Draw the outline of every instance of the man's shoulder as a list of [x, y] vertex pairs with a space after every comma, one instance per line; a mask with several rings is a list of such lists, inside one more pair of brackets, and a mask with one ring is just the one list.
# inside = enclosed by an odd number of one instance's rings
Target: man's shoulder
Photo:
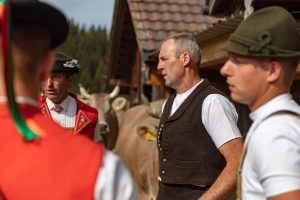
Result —
[[46, 118], [39, 113], [35, 115], [35, 116], [31, 122], [35, 123], [37, 127], [37, 130], [44, 132], [45, 138], [45, 140], [48, 140], [58, 144], [70, 145], [71, 146], [73, 145], [78, 146], [83, 145], [90, 148], [96, 148], [94, 149], [100, 148], [96, 145], [89, 139], [84, 136], [78, 135], [74, 135], [74, 133], [61, 127], [57, 123], [50, 119]]
[[38, 103], [39, 107], [45, 103], [46, 103], [46, 100], [47, 96], [46, 95], [42, 93], [42, 94], [39, 95], [38, 99]]
[[98, 115], [98, 113], [97, 109], [85, 103], [79, 99], [78, 100], [77, 95], [70, 93], [69, 94], [70, 96], [75, 99], [77, 105], [80, 110], [81, 108], [81, 110], [96, 114]]
[[213, 94], [218, 94], [223, 96], [227, 98], [227, 95], [222, 91], [213, 85], [211, 84], [210, 84], [206, 87], [208, 94], [208, 95]]
[[[74, 133], [63, 128], [58, 124], [51, 119], [50, 118], [46, 118], [41, 114], [37, 108], [29, 105], [20, 105], [20, 110], [26, 122], [30, 122], [30, 128], [33, 128], [33, 131], [37, 131], [42, 133], [37, 135], [43, 135], [46, 141], [47, 140], [54, 140], [58, 142], [60, 140], [64, 140], [68, 138], [70, 139], [74, 137], [78, 138], [78, 136], [74, 136]], [[79, 135], [79, 139], [80, 138], [78, 142], [81, 143], [80, 140], [82, 140], [82, 143], [89, 143], [90, 141], [91, 140], [85, 138], [85, 137], [81, 138]], [[93, 142], [90, 143], [93, 145]]]
[[85, 103], [78, 99], [76, 99], [76, 100], [78, 107], [79, 108], [85, 111], [92, 112], [90, 113], [98, 114], [98, 113], [97, 109]]

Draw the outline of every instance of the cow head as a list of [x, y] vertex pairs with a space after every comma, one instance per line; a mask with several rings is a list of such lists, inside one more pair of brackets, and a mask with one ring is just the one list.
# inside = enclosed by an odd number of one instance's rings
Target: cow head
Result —
[[104, 141], [105, 145], [108, 149], [113, 149], [113, 146], [114, 148], [118, 133], [118, 126], [119, 128], [118, 120], [116, 115], [116, 111], [112, 108], [111, 103], [112, 99], [113, 99], [119, 94], [120, 88], [118, 85], [115, 87], [111, 93], [97, 93], [89, 94], [85, 88], [80, 84], [79, 83], [80, 93], [83, 101], [91, 106], [96, 108], [98, 111], [98, 118], [100, 129], [100, 133]]

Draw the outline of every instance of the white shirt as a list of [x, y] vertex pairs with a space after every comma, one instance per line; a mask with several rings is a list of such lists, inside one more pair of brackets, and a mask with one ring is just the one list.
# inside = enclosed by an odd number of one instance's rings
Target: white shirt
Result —
[[292, 98], [290, 94], [284, 94], [274, 98], [250, 114], [253, 123], [247, 135], [245, 143], [247, 147], [247, 152], [244, 161], [242, 171], [242, 196], [243, 200], [263, 200], [269, 197], [279, 195], [291, 191], [300, 189], [300, 118], [289, 114], [276, 114], [269, 117], [266, 117], [273, 113], [282, 110], [292, 111], [300, 114], [300, 107]]
[[[225, 97], [219, 94], [209, 94], [205, 99], [202, 106], [202, 121], [208, 133], [212, 139], [216, 147], [218, 148], [227, 142], [233, 139], [241, 137], [240, 131], [237, 126], [238, 115], [233, 104]], [[171, 111], [170, 116], [174, 114], [175, 112], [189, 95], [193, 92], [196, 87], [203, 82], [203, 78], [202, 80], [186, 92], [180, 94], [176, 94], [172, 107]], [[163, 111], [166, 101], [162, 107], [162, 111]]]
[[51, 99], [46, 98], [46, 103], [50, 112], [52, 119], [61, 125], [62, 127], [67, 128], [73, 129], [75, 127], [76, 115], [77, 109], [77, 105], [76, 100], [72, 97], [68, 95], [60, 105], [63, 109], [60, 113], [58, 113], [55, 111], [53, 109], [55, 105], [55, 103], [50, 100]]

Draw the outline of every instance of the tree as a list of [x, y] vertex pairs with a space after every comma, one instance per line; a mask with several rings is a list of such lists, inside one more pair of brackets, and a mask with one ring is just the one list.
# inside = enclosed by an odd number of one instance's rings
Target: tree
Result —
[[105, 66], [105, 55], [108, 42], [107, 32], [106, 28], [91, 26], [88, 30], [83, 26], [76, 25], [71, 19], [69, 30], [69, 35], [66, 42], [56, 50], [62, 52], [78, 60], [81, 68], [80, 73], [76, 76], [73, 84], [71, 88], [71, 92], [77, 93], [79, 92], [78, 85], [79, 82], [89, 89], [89, 92], [100, 92], [102, 81]]

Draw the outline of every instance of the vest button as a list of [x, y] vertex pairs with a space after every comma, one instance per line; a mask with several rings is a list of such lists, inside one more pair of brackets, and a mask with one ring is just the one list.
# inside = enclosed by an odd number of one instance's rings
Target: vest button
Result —
[[165, 174], [165, 171], [163, 169], [162, 174]]
[[166, 159], [163, 159], [163, 162], [166, 162]]
[[160, 148], [160, 151], [162, 151], [162, 148]]

